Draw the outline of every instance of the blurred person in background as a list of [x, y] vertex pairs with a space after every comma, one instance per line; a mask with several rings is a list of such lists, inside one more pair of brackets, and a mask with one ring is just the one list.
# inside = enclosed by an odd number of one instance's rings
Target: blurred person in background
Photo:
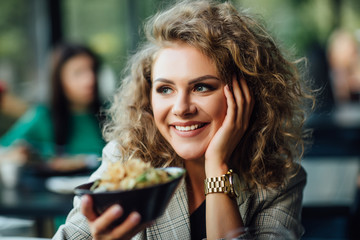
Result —
[[50, 74], [51, 82], [50, 105], [37, 105], [28, 110], [0, 139], [0, 145], [12, 150], [7, 152], [14, 155], [18, 161], [25, 162], [32, 160], [30, 156], [34, 153], [42, 160], [48, 160], [50, 168], [59, 171], [66, 171], [84, 167], [87, 163], [86, 161], [94, 158], [94, 156], [100, 156], [104, 143], [101, 132], [101, 122], [103, 118], [100, 112], [101, 103], [98, 91], [98, 72], [100, 65], [99, 58], [88, 48], [84, 46], [73, 44], [64, 43], [58, 45], [53, 51], [51, 57], [51, 70]]
[[355, 37], [350, 33], [344, 30], [339, 29], [334, 31], [331, 35], [329, 39], [328, 46], [328, 59], [330, 67], [332, 85], [333, 93], [335, 97], [335, 102], [338, 104], [353, 102], [360, 102], [360, 61], [359, 46], [357, 41]]

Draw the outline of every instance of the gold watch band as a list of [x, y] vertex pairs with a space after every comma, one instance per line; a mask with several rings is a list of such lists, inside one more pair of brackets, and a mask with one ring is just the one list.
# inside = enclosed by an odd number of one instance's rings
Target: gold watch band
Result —
[[205, 194], [206, 195], [210, 193], [224, 193], [228, 194], [231, 192], [231, 188], [228, 177], [227, 175], [221, 175], [223, 176], [206, 178], [204, 182]]

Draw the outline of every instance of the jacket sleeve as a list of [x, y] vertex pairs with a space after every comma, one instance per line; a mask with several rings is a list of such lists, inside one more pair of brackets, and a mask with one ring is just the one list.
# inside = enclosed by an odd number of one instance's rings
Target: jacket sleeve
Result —
[[[65, 224], [61, 225], [52, 239], [57, 240], [63, 240], [67, 239], [76, 240], [88, 240], [92, 239], [86, 217], [81, 213], [80, 206], [80, 197], [75, 196], [73, 204], [74, 206], [68, 215]], [[109, 161], [115, 161], [117, 152], [115, 143], [111, 142], [104, 147], [103, 152], [103, 157], [102, 162], [99, 168], [90, 176], [89, 181], [92, 181], [101, 177], [101, 175], [107, 167]]]
[[[251, 239], [300, 239], [304, 232], [301, 222], [302, 202], [304, 188], [306, 184], [306, 173], [302, 167], [300, 170], [294, 177], [290, 178], [286, 184], [281, 188], [277, 189], [264, 189], [256, 191], [251, 197], [244, 202], [244, 206], [247, 210], [243, 211], [244, 222], [247, 228], [247, 234], [253, 235]], [[239, 239], [244, 239], [240, 237]]]
[[89, 228], [87, 223], [87, 219], [82, 214], [80, 211], [80, 198], [76, 197], [74, 199], [74, 207], [70, 212], [66, 220], [65, 224], [60, 226], [56, 233], [53, 237], [53, 239], [58, 240], [70, 240], [68, 239], [75, 240], [88, 240], [92, 239]]

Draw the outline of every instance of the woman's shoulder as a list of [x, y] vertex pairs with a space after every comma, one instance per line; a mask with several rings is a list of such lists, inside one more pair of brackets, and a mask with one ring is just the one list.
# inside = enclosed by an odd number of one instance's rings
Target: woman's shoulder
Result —
[[305, 186], [307, 177], [306, 171], [305, 170], [301, 165], [297, 164], [296, 164], [289, 173], [287, 178], [285, 180], [283, 186], [282, 184], [279, 190], [282, 191], [287, 191], [295, 187], [302, 187], [301, 190]]
[[[269, 198], [268, 200], [271, 199], [271, 201], [278, 198], [287, 196], [290, 197], [295, 195], [301, 197], [306, 184], [307, 175], [303, 167], [299, 165], [295, 167], [289, 172], [289, 173], [287, 178], [285, 179], [283, 184], [276, 188], [270, 188], [265, 190], [266, 194]], [[263, 190], [262, 193], [264, 192]]]
[[47, 105], [43, 104], [40, 103], [40, 104], [33, 105], [35, 106], [33, 107], [37, 112], [45, 114], [46, 112], [46, 114], [50, 114], [50, 109]]
[[47, 106], [39, 105], [33, 105], [21, 116], [17, 122], [17, 124], [22, 124], [20, 125], [27, 124], [33, 124], [39, 121], [43, 121], [49, 118], [50, 114], [49, 110], [45, 107]]
[[252, 189], [247, 192], [247, 197], [250, 197], [254, 200], [259, 203], [271, 202], [280, 197], [281, 196], [296, 194], [297, 195], [301, 195], [306, 184], [307, 175], [303, 167], [299, 165], [297, 165], [289, 172], [288, 176], [280, 186], [276, 187], [264, 187], [258, 186]]
[[25, 113], [25, 117], [27, 115], [31, 115], [32, 118], [37, 117], [46, 117], [50, 116], [50, 110], [46, 105], [42, 104], [35, 104]]
[[301, 213], [302, 205], [303, 192], [306, 182], [306, 171], [300, 166], [297, 168], [293, 169], [292, 173], [290, 173], [288, 178], [280, 187], [269, 188], [257, 187], [254, 191], [244, 194], [243, 198], [238, 199], [239, 208], [243, 215], [243, 220], [245, 224], [251, 224], [251, 222], [256, 222], [255, 224], [259, 226], [266, 227], [272, 226], [279, 223], [294, 232], [297, 236], [301, 236], [303, 231], [299, 217]]

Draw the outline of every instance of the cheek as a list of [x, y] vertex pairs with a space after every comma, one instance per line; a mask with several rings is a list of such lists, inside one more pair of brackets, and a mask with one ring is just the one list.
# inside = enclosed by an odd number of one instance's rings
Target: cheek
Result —
[[216, 114], [217, 118], [221, 120], [221, 122], [223, 121], [226, 115], [227, 109], [227, 105], [225, 97], [224, 99], [223, 99], [219, 101], [219, 105], [216, 109], [215, 116]]
[[64, 79], [62, 81], [63, 88], [65, 92], [66, 95], [71, 94], [73, 87], [71, 83], [68, 78]]
[[70, 98], [75, 99], [79, 96], [79, 89], [82, 89], [74, 83], [70, 83], [72, 84], [68, 84], [65, 86], [64, 87], [65, 94]]
[[64, 89], [68, 89], [69, 91], [73, 91], [79, 87], [78, 85], [78, 81], [76, 80], [79, 80], [72, 75], [74, 74], [67, 73], [65, 74], [64, 74], [62, 78], [62, 82]]
[[220, 128], [225, 118], [227, 110], [227, 105], [225, 104], [220, 105], [219, 107], [214, 113], [213, 117], [216, 123], [218, 129], [219, 128]]
[[205, 110], [217, 127], [220, 127], [226, 115], [227, 109], [227, 105], [225, 96], [221, 95], [216, 98], [209, 99], [209, 100], [204, 102], [206, 102], [206, 105], [204, 105], [201, 107]]

